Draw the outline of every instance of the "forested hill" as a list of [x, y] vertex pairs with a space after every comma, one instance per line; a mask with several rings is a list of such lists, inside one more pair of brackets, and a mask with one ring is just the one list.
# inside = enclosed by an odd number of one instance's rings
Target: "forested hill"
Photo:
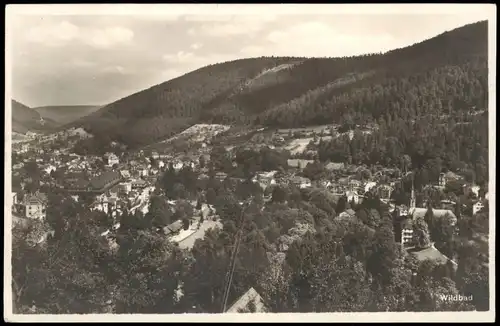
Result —
[[459, 28], [414, 45], [382, 54], [372, 54], [354, 57], [334, 58], [311, 58], [274, 57], [245, 59], [208, 66], [117, 101], [77, 122], [92, 133], [123, 142], [132, 147], [148, 144], [165, 138], [195, 123], [206, 122], [231, 124], [244, 123], [264, 124], [275, 127], [285, 127], [332, 123], [352, 125], [398, 117], [407, 120], [428, 114], [437, 115], [469, 109], [473, 107], [487, 109], [487, 22], [483, 21]]
[[56, 123], [50, 119], [41, 119], [41, 115], [33, 109], [19, 102], [12, 100], [11, 102], [12, 124], [12, 132], [25, 133], [29, 131], [44, 131], [49, 130], [54, 127]]

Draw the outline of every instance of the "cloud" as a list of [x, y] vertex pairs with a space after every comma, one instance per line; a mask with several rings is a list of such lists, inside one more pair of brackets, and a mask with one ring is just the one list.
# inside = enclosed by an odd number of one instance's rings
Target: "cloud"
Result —
[[46, 24], [34, 26], [27, 31], [26, 38], [29, 42], [45, 44], [49, 46], [59, 46], [63, 45], [67, 42], [77, 38], [80, 34], [80, 30], [79, 27], [67, 21], [63, 21], [56, 24]]
[[105, 73], [111, 73], [118, 74], [122, 74], [122, 75], [127, 73], [127, 69], [119, 65], [117, 65], [113, 66], [105, 67], [105, 68], [101, 70]]
[[84, 42], [85, 42], [89, 45], [100, 48], [108, 48], [115, 45], [119, 44], [123, 44], [130, 43], [134, 37], [134, 33], [129, 29], [122, 27], [111, 27], [103, 29], [96, 29], [89, 31], [88, 35], [84, 38]]
[[179, 64], [185, 63], [189, 63], [194, 61], [199, 60], [199, 57], [195, 57], [193, 53], [189, 52], [180, 51], [175, 54], [167, 54], [163, 56], [163, 59], [171, 63], [181, 63]]
[[199, 49], [204, 45], [201, 43], [193, 43], [195, 44], [191, 44], [190, 47], [191, 49], [195, 50]]
[[251, 46], [246, 46], [241, 49], [240, 52], [242, 55], [247, 56], [259, 56], [266, 52], [266, 50], [264, 47], [260, 46], [250, 45]]
[[99, 28], [85, 27], [80, 27], [65, 20], [60, 22], [56, 22], [48, 20], [30, 28], [26, 33], [26, 39], [28, 42], [57, 47], [63, 46], [72, 41], [78, 41], [96, 48], [108, 48], [115, 45], [128, 43], [133, 40], [134, 35], [133, 31], [127, 28], [119, 26], [115, 26]]
[[[386, 33], [368, 34], [353, 34], [344, 32], [324, 22], [318, 22], [312, 21], [294, 25], [284, 29], [272, 31], [268, 33], [266, 39], [270, 43], [265, 48], [261, 47], [262, 53], [277, 55], [310, 56], [347, 56], [388, 50], [402, 45], [391, 35]], [[254, 47], [253, 50], [254, 54], [258, 54], [258, 49]], [[301, 40], [299, 44], [297, 40]]]
[[255, 16], [241, 16], [237, 15], [230, 18], [211, 21], [189, 29], [188, 34], [197, 36], [199, 35], [213, 37], [222, 37], [243, 35], [248, 36], [252, 36], [256, 33], [263, 30], [267, 24], [275, 20], [275, 17], [271, 15]]
[[95, 62], [86, 60], [87, 59], [75, 58], [68, 62], [68, 65], [77, 68], [88, 68], [93, 67], [97, 64]]

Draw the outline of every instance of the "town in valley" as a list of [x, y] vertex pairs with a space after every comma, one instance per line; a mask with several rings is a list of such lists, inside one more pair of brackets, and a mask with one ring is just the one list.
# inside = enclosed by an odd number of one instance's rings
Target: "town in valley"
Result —
[[[11, 198], [12, 232], [12, 294], [14, 314], [42, 314], [135, 313], [141, 314], [278, 312], [489, 311], [489, 192], [488, 129], [487, 21], [480, 21], [388, 53], [337, 58], [265, 57], [225, 62], [204, 67], [107, 105], [40, 110], [12, 99]], [[56, 120], [63, 110], [74, 110], [75, 117]]]

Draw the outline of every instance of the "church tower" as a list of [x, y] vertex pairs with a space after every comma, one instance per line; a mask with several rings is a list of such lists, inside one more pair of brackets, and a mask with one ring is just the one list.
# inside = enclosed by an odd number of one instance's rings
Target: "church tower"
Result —
[[416, 208], [416, 197], [414, 187], [413, 175], [412, 177], [412, 184], [411, 195], [410, 206], [410, 210], [414, 210], [412, 209]]

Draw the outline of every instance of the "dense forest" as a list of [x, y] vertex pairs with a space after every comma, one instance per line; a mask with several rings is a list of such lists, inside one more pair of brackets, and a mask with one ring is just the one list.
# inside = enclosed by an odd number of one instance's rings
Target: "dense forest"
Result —
[[427, 115], [437, 116], [468, 110], [472, 107], [487, 109], [487, 22], [483, 21], [462, 27], [414, 45], [382, 54], [373, 54], [353, 57], [316, 59], [284, 57], [272, 57], [245, 59], [208, 66], [117, 101], [78, 121], [73, 125], [82, 125], [94, 135], [107, 134], [113, 139], [135, 147], [161, 140], [195, 123], [204, 122], [232, 124], [244, 123], [265, 124], [273, 127], [286, 126], [300, 126], [325, 123], [360, 124], [375, 121], [401, 118], [407, 120]]
[[[217, 313], [222, 311], [223, 297], [237, 233], [241, 237], [228, 303], [233, 302], [251, 287], [259, 291], [269, 312], [413, 311], [488, 310], [488, 250], [475, 240], [477, 236], [488, 234], [488, 211], [484, 210], [473, 217], [461, 216], [458, 233], [430, 213], [418, 226], [423, 235], [422, 242], [433, 241], [459, 264], [437, 264], [431, 260], [419, 261], [401, 249], [391, 213], [375, 196], [358, 205], [332, 199], [331, 194], [319, 188], [301, 189], [290, 186], [274, 188], [269, 202], [264, 201], [261, 188], [245, 181], [235, 183], [211, 179], [197, 190], [207, 194], [198, 199], [213, 205], [221, 219], [223, 229], [207, 231], [203, 240], [197, 239], [192, 250], [182, 249], [167, 240], [157, 229], [193, 213], [193, 206], [187, 204], [191, 212], [178, 208], [187, 203], [179, 199], [175, 217], [164, 213], [171, 210], [166, 198], [183, 198], [181, 193], [156, 194], [151, 201], [150, 213], [143, 217], [141, 213], [120, 216], [120, 228], [106, 237], [100, 234], [114, 224], [110, 215], [91, 211], [63, 194], [50, 195], [46, 222], [36, 222], [26, 229], [15, 227], [13, 231], [13, 287], [15, 312], [23, 313], [173, 313], [194, 312]], [[473, 301], [463, 302], [439, 300], [440, 294], [473, 296]], [[356, 217], [345, 219], [339, 213], [348, 208], [356, 210]], [[50, 228], [55, 234], [42, 242], [37, 242]], [[174, 178], [189, 178], [191, 171], [185, 170]], [[163, 183], [163, 189], [169, 191], [171, 184]]]

